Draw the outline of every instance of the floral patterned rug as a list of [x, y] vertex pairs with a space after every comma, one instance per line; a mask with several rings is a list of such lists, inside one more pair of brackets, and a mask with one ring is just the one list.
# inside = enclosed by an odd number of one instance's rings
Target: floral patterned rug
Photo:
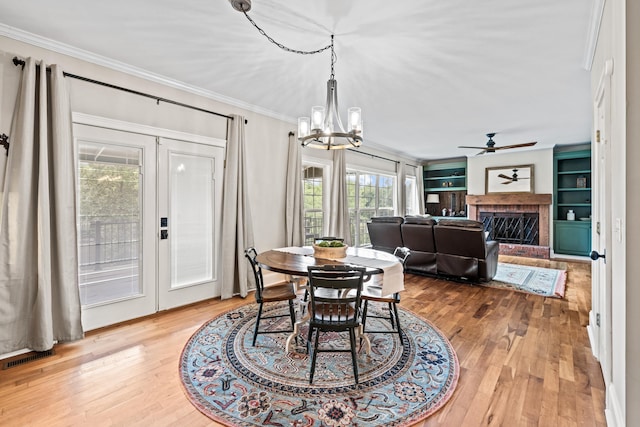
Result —
[[[426, 320], [404, 309], [399, 310], [404, 335], [370, 333], [371, 351], [367, 356], [361, 349], [358, 355], [359, 385], [354, 385], [350, 353], [318, 353], [313, 385], [308, 385], [310, 358], [306, 353], [306, 327], [302, 327], [294, 353], [283, 350], [288, 333], [263, 334], [258, 336], [256, 346], [251, 346], [258, 304], [249, 304], [216, 317], [205, 324], [187, 342], [180, 359], [180, 375], [187, 397], [203, 414], [225, 425], [244, 426], [406, 426], [428, 417], [444, 405], [453, 394], [459, 375], [459, 365], [456, 354], [447, 338]], [[321, 347], [348, 348], [348, 334], [326, 333], [321, 335]], [[261, 328], [284, 329], [291, 325], [286, 318], [261, 321]], [[369, 318], [367, 328], [375, 331], [389, 326], [388, 321]], [[287, 308], [265, 305], [265, 316], [286, 312]], [[375, 308], [379, 315], [383, 310]]]

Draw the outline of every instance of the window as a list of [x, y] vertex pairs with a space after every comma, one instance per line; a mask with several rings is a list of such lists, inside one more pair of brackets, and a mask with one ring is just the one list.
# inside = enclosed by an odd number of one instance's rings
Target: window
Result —
[[325, 166], [311, 165], [303, 165], [303, 195], [304, 203], [303, 207], [304, 211], [304, 245], [311, 245], [314, 241], [314, 239], [322, 236], [324, 228], [324, 194]]
[[405, 181], [405, 185], [404, 189], [405, 193], [405, 211], [406, 215], [416, 215], [420, 214], [418, 198], [417, 182], [415, 176], [406, 176]]
[[395, 206], [396, 194], [395, 186], [396, 178], [393, 176], [367, 172], [363, 171], [347, 171], [347, 186], [349, 209], [351, 237], [352, 243], [356, 246], [364, 246], [370, 244], [370, 240], [368, 235], [366, 223], [374, 216], [393, 216], [396, 210]]

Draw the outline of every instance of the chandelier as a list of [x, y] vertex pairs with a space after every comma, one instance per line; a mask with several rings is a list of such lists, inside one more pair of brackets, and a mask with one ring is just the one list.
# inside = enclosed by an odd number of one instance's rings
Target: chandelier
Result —
[[345, 131], [342, 121], [338, 112], [337, 82], [335, 78], [334, 66], [336, 59], [333, 41], [335, 36], [331, 35], [331, 73], [327, 85], [327, 94], [325, 106], [312, 106], [311, 111], [311, 117], [298, 117], [298, 138], [303, 146], [325, 149], [342, 149], [350, 147], [359, 147], [362, 142], [362, 116], [360, 107], [350, 107], [347, 112], [347, 131]]
[[331, 44], [313, 51], [303, 51], [291, 49], [277, 42], [269, 36], [246, 14], [251, 8], [251, 0], [229, 0], [235, 10], [242, 12], [255, 28], [272, 43], [284, 50], [293, 53], [306, 55], [319, 53], [331, 49], [331, 71], [327, 86], [327, 93], [325, 106], [312, 106], [311, 111], [311, 117], [298, 117], [298, 139], [304, 147], [309, 147], [330, 150], [334, 149], [357, 148], [362, 144], [363, 129], [361, 107], [352, 107], [347, 110], [347, 129], [345, 129], [339, 114], [337, 87], [334, 68], [337, 57], [334, 50], [334, 36], [331, 34]]

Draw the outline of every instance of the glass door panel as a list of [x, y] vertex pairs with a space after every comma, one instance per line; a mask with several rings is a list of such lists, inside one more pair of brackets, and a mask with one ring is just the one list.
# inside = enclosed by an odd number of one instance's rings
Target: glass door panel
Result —
[[156, 288], [155, 193], [156, 143], [154, 137], [134, 133], [74, 123], [74, 132], [77, 154], [77, 198], [78, 256], [79, 290], [82, 306], [83, 329], [89, 330], [153, 313], [156, 308]]
[[171, 190], [170, 217], [172, 222], [171, 229], [170, 249], [171, 267], [171, 288], [178, 288], [213, 280], [213, 252], [214, 220], [213, 191], [214, 159], [178, 153], [169, 153], [170, 184]]
[[158, 187], [158, 213], [160, 220], [158, 301], [160, 310], [179, 306], [220, 295], [219, 273], [222, 184], [224, 150], [220, 147], [160, 137], [158, 149], [159, 162]]

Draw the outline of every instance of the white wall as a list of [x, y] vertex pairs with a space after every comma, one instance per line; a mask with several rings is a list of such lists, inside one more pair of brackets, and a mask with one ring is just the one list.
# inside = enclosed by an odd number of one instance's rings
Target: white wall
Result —
[[534, 193], [539, 194], [551, 194], [553, 191], [553, 149], [541, 149], [523, 152], [516, 150], [503, 153], [498, 152], [494, 153], [468, 157], [467, 166], [467, 192], [471, 195], [481, 195], [485, 194], [485, 169], [489, 167], [497, 167], [501, 166], [508, 167], [520, 165], [534, 165]]

